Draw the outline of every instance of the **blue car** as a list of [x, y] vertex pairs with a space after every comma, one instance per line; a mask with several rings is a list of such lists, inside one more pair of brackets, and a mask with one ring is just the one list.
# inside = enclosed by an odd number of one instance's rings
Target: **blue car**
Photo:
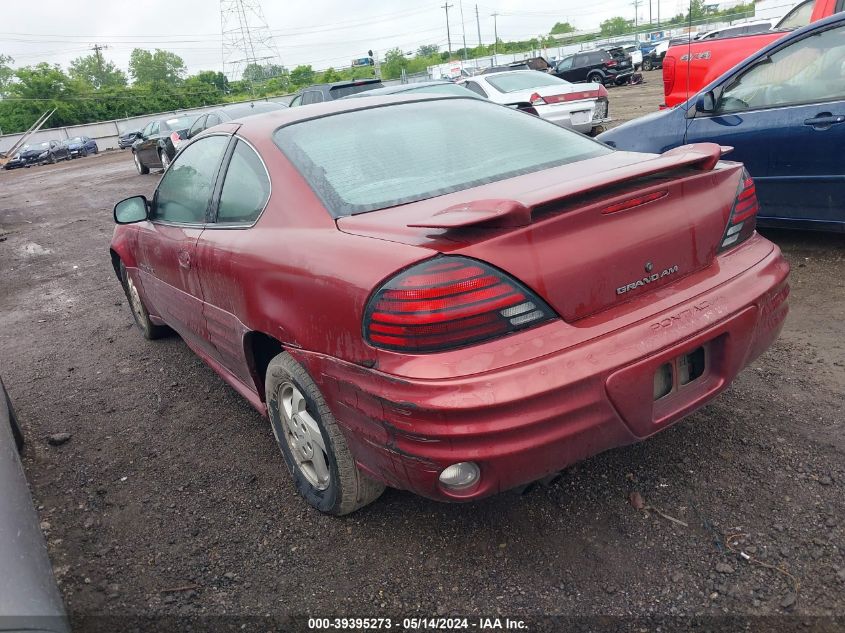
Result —
[[77, 136], [63, 141], [63, 145], [67, 148], [72, 158], [88, 156], [90, 154], [97, 154], [99, 150], [95, 140], [87, 136]]
[[688, 143], [710, 141], [735, 148], [726, 158], [743, 162], [755, 180], [760, 204], [759, 225], [840, 231], [845, 232], [845, 13], [839, 13], [788, 34], [736, 66], [679, 106], [635, 120], [599, 135], [597, 139], [618, 149], [656, 153]]

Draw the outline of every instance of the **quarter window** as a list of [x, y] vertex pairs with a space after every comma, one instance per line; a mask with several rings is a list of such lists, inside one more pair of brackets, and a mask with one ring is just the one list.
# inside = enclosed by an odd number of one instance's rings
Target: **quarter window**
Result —
[[153, 207], [153, 219], [167, 222], [196, 224], [205, 223], [207, 210], [220, 164], [230, 137], [217, 135], [199, 139], [184, 148], [165, 173], [157, 190]]
[[486, 98], [487, 96], [486, 92], [478, 85], [478, 83], [471, 81], [469, 81], [464, 84], [466, 88], [479, 95]]
[[719, 100], [718, 111], [722, 113], [806, 103], [821, 102], [845, 98], [845, 27], [839, 27], [806, 37], [764, 58], [731, 82], [724, 90]]
[[195, 122], [191, 127], [188, 134], [188, 137], [191, 138], [195, 136], [201, 132], [206, 128], [205, 124], [206, 116], [202, 114]]
[[265, 168], [261, 160], [254, 150], [244, 142], [239, 140], [232, 155], [226, 174], [222, 189], [217, 218], [217, 223], [253, 223], [258, 217], [269, 199], [270, 191], [270, 182]]

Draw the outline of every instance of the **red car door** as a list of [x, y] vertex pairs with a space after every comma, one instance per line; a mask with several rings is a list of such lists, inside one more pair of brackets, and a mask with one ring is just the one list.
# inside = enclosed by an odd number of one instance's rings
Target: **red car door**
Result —
[[246, 311], [247, 298], [241, 280], [249, 274], [250, 267], [254, 265], [255, 242], [261, 241], [258, 228], [254, 226], [270, 197], [270, 181], [267, 169], [258, 154], [247, 142], [238, 139], [225, 169], [218, 203], [214, 205], [213, 222], [208, 224], [198, 240], [197, 251], [200, 278], [204, 289], [204, 313], [215, 357], [232, 375], [251, 389], [253, 385], [244, 352], [244, 338], [247, 328], [241, 320]]
[[183, 337], [189, 345], [199, 352], [208, 353], [208, 334], [202, 310], [202, 293], [195, 258], [196, 245], [206, 223], [208, 210], [223, 157], [231, 136], [217, 135], [197, 140], [184, 150], [165, 173], [153, 198], [150, 221], [139, 226], [137, 237], [137, 256], [143, 290], [151, 309]]

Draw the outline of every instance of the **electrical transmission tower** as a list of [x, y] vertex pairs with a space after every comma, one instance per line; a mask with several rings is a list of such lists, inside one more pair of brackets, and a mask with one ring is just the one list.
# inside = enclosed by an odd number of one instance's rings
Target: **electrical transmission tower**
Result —
[[[281, 64], [280, 54], [262, 11], [260, 0], [220, 0], [223, 72], [231, 80], [243, 79], [244, 69], [253, 64], [265, 69], [269, 64]], [[251, 86], [256, 77], [251, 73], [247, 78]], [[258, 77], [263, 80], [271, 77]]]

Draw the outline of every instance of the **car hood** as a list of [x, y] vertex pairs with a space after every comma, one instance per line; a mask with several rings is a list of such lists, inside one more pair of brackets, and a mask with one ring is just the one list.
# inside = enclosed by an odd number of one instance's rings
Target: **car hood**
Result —
[[50, 150], [46, 148], [44, 149], [28, 150], [21, 152], [20, 157], [23, 158], [27, 158], [37, 156]]
[[677, 109], [664, 109], [627, 122], [597, 136], [596, 140], [622, 150], [644, 152], [661, 153], [667, 149], [683, 144], [685, 135], [684, 112]]

